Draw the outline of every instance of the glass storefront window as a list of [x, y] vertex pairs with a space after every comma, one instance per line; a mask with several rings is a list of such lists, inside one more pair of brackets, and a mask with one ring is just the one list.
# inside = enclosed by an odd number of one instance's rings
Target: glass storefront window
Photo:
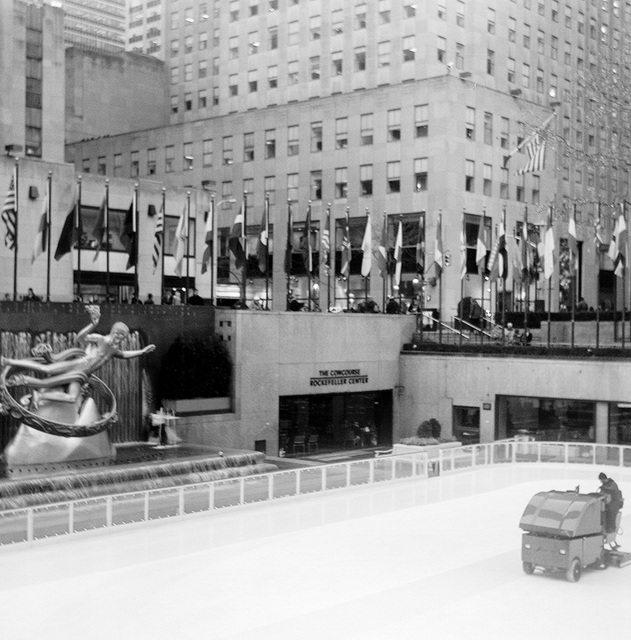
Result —
[[595, 442], [596, 402], [578, 400], [503, 396], [498, 396], [497, 429], [497, 439], [519, 436], [529, 436], [542, 441], [564, 441]]
[[627, 445], [631, 444], [631, 404], [627, 403], [609, 403], [609, 444]]
[[453, 434], [456, 439], [464, 445], [479, 444], [480, 440], [480, 407], [453, 406]]

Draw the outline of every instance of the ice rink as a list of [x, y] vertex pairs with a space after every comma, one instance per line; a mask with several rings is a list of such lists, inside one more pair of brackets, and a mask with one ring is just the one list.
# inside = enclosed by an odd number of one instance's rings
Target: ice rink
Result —
[[[538, 491], [581, 488], [582, 492], [597, 491], [601, 469], [616, 479], [631, 506], [631, 472], [609, 467], [521, 464], [478, 469], [429, 479], [418, 479], [347, 489], [127, 527], [103, 533], [80, 534], [42, 543], [0, 548], [0, 635], [8, 640], [186, 640], [190, 639], [271, 640], [305, 640], [482, 639], [523, 640], [625, 638], [631, 635], [631, 567], [584, 571], [578, 584], [540, 571], [529, 577], [521, 569], [519, 519], [531, 496]], [[623, 510], [621, 548], [631, 551], [631, 509]]]

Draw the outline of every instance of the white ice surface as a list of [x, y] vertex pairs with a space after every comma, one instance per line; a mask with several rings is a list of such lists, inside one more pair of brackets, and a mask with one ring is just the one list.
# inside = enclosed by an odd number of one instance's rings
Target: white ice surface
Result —
[[[351, 489], [116, 529], [109, 533], [83, 534], [42, 543], [0, 548], [0, 638], [11, 640], [202, 640], [296, 640], [486, 639], [519, 640], [631, 638], [631, 568], [586, 571], [575, 585], [553, 575], [538, 573], [529, 577], [521, 571], [519, 519], [528, 501], [537, 490], [572, 489], [579, 483], [583, 492], [596, 491], [599, 468], [583, 466], [560, 467], [524, 464], [483, 469], [424, 480], [411, 480]], [[631, 501], [631, 470], [606, 469]], [[631, 534], [631, 509], [626, 509], [621, 525]], [[621, 535], [618, 542], [631, 551], [631, 535]]]

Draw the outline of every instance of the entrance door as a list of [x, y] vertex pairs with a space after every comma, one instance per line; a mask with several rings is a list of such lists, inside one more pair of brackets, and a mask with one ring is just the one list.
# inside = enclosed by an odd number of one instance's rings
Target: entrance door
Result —
[[453, 432], [456, 439], [466, 445], [475, 444], [479, 444], [480, 440], [480, 407], [453, 406]]

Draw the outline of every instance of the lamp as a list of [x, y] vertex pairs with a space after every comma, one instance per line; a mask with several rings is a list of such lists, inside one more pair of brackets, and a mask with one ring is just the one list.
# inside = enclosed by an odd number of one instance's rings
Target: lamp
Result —
[[30, 200], [36, 200], [39, 196], [38, 188], [36, 186], [32, 185], [30, 186], [29, 187], [28, 196]]
[[519, 88], [514, 89], [510, 90], [510, 95], [514, 97], [516, 97], [521, 96], [522, 92], [523, 91]]

